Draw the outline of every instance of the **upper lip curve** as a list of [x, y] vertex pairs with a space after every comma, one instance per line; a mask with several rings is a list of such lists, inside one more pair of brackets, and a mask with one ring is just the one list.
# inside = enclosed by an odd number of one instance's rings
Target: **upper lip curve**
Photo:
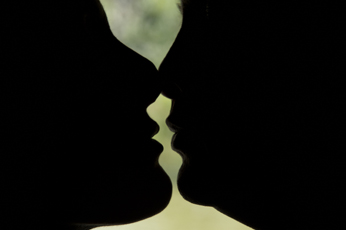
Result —
[[[151, 82], [151, 86], [149, 87], [152, 89], [147, 91], [149, 92], [145, 92], [145, 98], [144, 102], [145, 108], [149, 107], [152, 103], [154, 103], [159, 96], [161, 92], [162, 88], [162, 81], [157, 77]], [[149, 134], [150, 138], [151, 138], [157, 134], [159, 132], [160, 128], [158, 124], [151, 118], [150, 117], [147, 112], [146, 113], [148, 120], [148, 125], [146, 130], [148, 130], [147, 134]], [[154, 66], [156, 76], [158, 76], [158, 72]]]
[[160, 128], [157, 122], [155, 122], [152, 118], [151, 119], [147, 113], [143, 118], [134, 122], [131, 126], [132, 127], [137, 127], [138, 129], [138, 130], [137, 134], [142, 137], [150, 138], [150, 139], [154, 136], [159, 132]]
[[175, 133], [179, 132], [179, 131], [183, 130], [183, 128], [171, 122], [170, 117], [169, 115], [168, 118], [166, 120], [166, 124], [171, 131]]
[[151, 134], [151, 138], [156, 135], [159, 131], [160, 129], [159, 125], [155, 122], [154, 121], [155, 125], [153, 127], [152, 133]]
[[184, 129], [182, 126], [178, 125], [171, 120], [173, 120], [172, 113], [173, 112], [176, 101], [175, 99], [172, 99], [172, 103], [170, 115], [166, 118], [166, 124], [171, 131], [175, 133], [180, 131]]
[[171, 142], [171, 146], [172, 150], [173, 150], [178, 153], [183, 157], [185, 157], [185, 155], [182, 150], [182, 149], [176, 146], [176, 141], [175, 141], [177, 137], [178, 133], [175, 133], [172, 138]]

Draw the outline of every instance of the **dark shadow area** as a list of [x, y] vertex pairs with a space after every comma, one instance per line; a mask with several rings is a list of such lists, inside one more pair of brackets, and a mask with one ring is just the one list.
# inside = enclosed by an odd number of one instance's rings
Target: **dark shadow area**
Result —
[[86, 229], [99, 226], [127, 224], [153, 216], [160, 212], [168, 205], [172, 191], [171, 181], [158, 163], [158, 158], [163, 149], [159, 143], [151, 139], [158, 131], [158, 125], [146, 114], [146, 109], [158, 96], [162, 88], [155, 66], [150, 62], [121, 43], [115, 38], [110, 30], [106, 16], [100, 3], [96, 0], [54, 1], [49, 0], [34, 2], [21, 1], [7, 2], [1, 22], [1, 50], [0, 105], [1, 109], [0, 132], [0, 156], [2, 196], [0, 202], [2, 229], [76, 229], [78, 225]]
[[299, 2], [280, 3], [272, 1], [263, 2], [251, 1], [184, 1], [182, 5], [183, 19], [182, 27], [174, 43], [159, 70], [166, 84], [162, 93], [173, 100], [171, 113], [167, 120], [168, 125], [175, 134], [171, 145], [184, 159], [178, 178], [178, 187], [183, 197], [192, 203], [216, 207], [219, 211], [255, 229], [302, 229], [341, 229], [344, 223], [345, 166], [344, 168], [346, 100], [344, 34], [345, 8], [344, 4], [321, 1], [311, 3]]

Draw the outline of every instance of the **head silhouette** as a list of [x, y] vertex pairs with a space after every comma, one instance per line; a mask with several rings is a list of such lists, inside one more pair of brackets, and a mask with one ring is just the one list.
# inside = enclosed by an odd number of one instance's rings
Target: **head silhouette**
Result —
[[98, 0], [65, 2], [57, 1], [41, 1], [33, 3], [18, 2], [8, 9], [7, 27], [3, 27], [4, 42], [1, 46], [1, 116], [0, 127], [1, 143], [0, 150], [2, 198], [0, 208], [2, 213], [1, 224], [4, 229], [69, 229], [78, 225], [87, 228], [99, 226], [125, 224], [148, 218], [160, 212], [168, 205], [171, 195], [171, 181], [158, 163], [158, 158], [163, 149], [161, 145], [151, 138], [158, 132], [158, 126], [146, 113], [147, 106], [155, 101], [161, 90], [161, 85], [156, 69], [153, 64], [118, 41], [111, 32], [103, 9]]
[[345, 39], [343, 31], [344, 7], [320, 2], [316, 3], [290, 2], [286, 3], [247, 1], [191, 1], [182, 1], [183, 20], [181, 29], [174, 43], [158, 70], [166, 83], [162, 94], [172, 99], [172, 110], [166, 122], [175, 133], [172, 142], [173, 149], [182, 155], [183, 162], [178, 179], [178, 188], [183, 197], [193, 203], [215, 207], [219, 211], [255, 229], [320, 229], [342, 227], [342, 213], [345, 173], [342, 155], [345, 151], [345, 98], [344, 61], [340, 58], [345, 51], [342, 45]]

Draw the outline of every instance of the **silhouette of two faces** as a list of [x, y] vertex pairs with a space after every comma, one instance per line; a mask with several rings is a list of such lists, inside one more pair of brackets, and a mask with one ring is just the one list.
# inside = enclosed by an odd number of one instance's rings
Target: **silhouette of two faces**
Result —
[[160, 74], [166, 83], [162, 94], [172, 99], [172, 110], [166, 122], [175, 134], [171, 144], [184, 160], [179, 173], [178, 188], [183, 197], [192, 203], [211, 206], [223, 213], [255, 229], [303, 229], [340, 229], [344, 224], [344, 204], [345, 163], [343, 156], [345, 152], [346, 83], [345, 78], [345, 6], [323, 1], [311, 3], [300, 2], [248, 1], [182, 1], [183, 20], [181, 29], [174, 43], [159, 69]]
[[183, 164], [179, 172], [178, 187], [184, 198], [193, 203], [215, 207], [219, 211], [255, 229], [325, 229], [342, 228], [344, 165], [342, 154], [345, 148], [345, 99], [343, 31], [344, 7], [327, 3], [269, 3], [193, 0], [182, 2], [183, 24], [174, 44], [157, 72], [150, 62], [121, 44], [111, 33], [103, 8], [97, 0], [76, 0], [67, 4], [53, 1], [13, 4], [8, 10], [8, 26], [3, 28], [1, 94], [1, 182], [5, 192], [1, 199], [2, 222], [9, 229], [20, 229], [31, 224], [36, 229], [73, 229], [79, 225], [85, 228], [130, 223], [153, 216], [163, 210], [169, 202], [172, 189], [170, 180], [157, 162], [163, 147], [150, 138], [158, 131], [158, 126], [148, 116], [145, 110], [161, 92], [172, 100], [172, 109], [166, 123], [175, 133], [171, 146], [183, 156]]

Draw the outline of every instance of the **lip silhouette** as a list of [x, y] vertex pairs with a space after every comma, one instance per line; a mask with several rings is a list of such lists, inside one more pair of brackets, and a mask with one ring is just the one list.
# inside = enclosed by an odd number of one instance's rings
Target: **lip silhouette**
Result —
[[[186, 156], [185, 155], [183, 152], [183, 146], [185, 146], [184, 136], [185, 130], [181, 127], [172, 122], [172, 118], [171, 115], [169, 115], [166, 120], [166, 124], [168, 127], [174, 134], [171, 141], [171, 148], [185, 159]], [[176, 100], [172, 99], [172, 105], [171, 114], [173, 109], [175, 101]]]
[[178, 132], [173, 135], [171, 143], [172, 149], [180, 154], [183, 154], [180, 144], [180, 140], [178, 139], [181, 137], [178, 137], [179, 133]]
[[159, 156], [162, 152], [164, 149], [163, 145], [157, 141], [153, 139], [151, 139], [150, 142], [150, 149], [154, 151], [152, 152], [157, 154], [154, 155], [157, 157], [159, 157]]
[[147, 133], [144, 135], [148, 137], [143, 145], [144, 148], [147, 149], [151, 156], [155, 158], [157, 160], [161, 153], [163, 152], [164, 148], [162, 144], [152, 138], [159, 132], [160, 128], [158, 124], [152, 119], [147, 115], [148, 116], [144, 125], [143, 129], [148, 131], [147, 132]]
[[153, 156], [156, 160], [162, 152], [164, 148], [163, 147], [159, 142], [153, 139], [152, 138], [158, 133], [160, 129], [158, 124], [147, 115], [147, 119], [139, 126], [141, 126], [140, 130], [142, 130], [140, 136], [144, 136], [146, 138], [139, 141], [138, 145], [134, 146], [135, 147], [139, 147], [143, 149], [145, 149], [148, 154], [145, 154], [151, 161]]
[[177, 132], [173, 135], [171, 143], [171, 148], [176, 152], [182, 157], [184, 161], [191, 159], [191, 151], [188, 151], [189, 147], [195, 145], [192, 143], [190, 143], [190, 138], [188, 137], [192, 134], [183, 130], [178, 132]]

